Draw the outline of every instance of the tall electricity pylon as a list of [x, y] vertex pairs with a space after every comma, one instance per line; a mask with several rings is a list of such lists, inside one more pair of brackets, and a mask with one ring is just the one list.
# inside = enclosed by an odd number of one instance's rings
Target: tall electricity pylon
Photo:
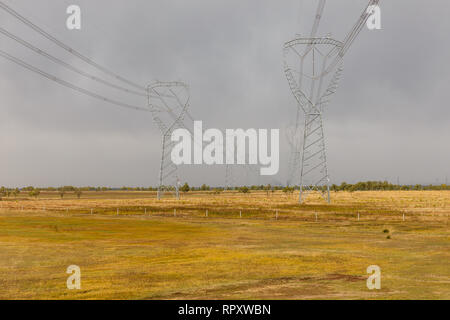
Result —
[[176, 128], [185, 127], [183, 121], [185, 114], [193, 121], [187, 110], [189, 103], [189, 88], [182, 82], [156, 82], [146, 87], [132, 81], [99, 64], [53, 36], [0, 0], [0, 8], [62, 49], [93, 67], [102, 73], [122, 83], [121, 85], [114, 83], [99, 76], [94, 75], [70, 64], [50, 54], [43, 49], [39, 48], [5, 29], [0, 27], [1, 34], [42, 56], [63, 67], [84, 77], [117, 90], [148, 99], [148, 108], [133, 105], [112, 99], [107, 96], [91, 91], [64, 80], [35, 67], [0, 49], [0, 56], [50, 80], [78, 92], [114, 105], [139, 111], [151, 112], [154, 121], [162, 133], [162, 152], [159, 175], [158, 198], [160, 198], [167, 182], [171, 185], [167, 189], [175, 189], [177, 197], [179, 197], [178, 189], [179, 183], [176, 166], [169, 160], [172, 144], [170, 140], [171, 134]]
[[163, 195], [164, 191], [174, 190], [178, 200], [179, 198], [179, 188], [180, 182], [178, 174], [178, 167], [172, 161], [170, 157], [171, 151], [174, 145], [171, 139], [172, 132], [179, 128], [185, 128], [183, 121], [188, 111], [190, 95], [188, 86], [181, 82], [156, 82], [148, 86], [148, 105], [154, 122], [160, 130], [162, 139], [161, 144], [161, 157], [159, 171], [158, 188], [157, 195], [158, 201]]
[[[371, 0], [350, 32], [342, 42], [332, 39], [330, 35], [323, 37], [316, 36], [325, 5], [326, 0], [319, 0], [316, 15], [310, 35], [306, 38], [299, 36], [284, 44], [284, 69], [289, 86], [298, 104], [296, 122], [292, 138], [289, 142], [291, 146], [291, 153], [289, 167], [289, 176], [294, 177], [297, 172], [301, 154], [300, 173], [300, 188], [299, 203], [303, 202], [306, 195], [312, 191], [319, 191], [325, 199], [330, 203], [329, 181], [330, 183], [326, 154], [326, 147], [323, 123], [323, 112], [331, 97], [336, 92], [343, 70], [343, 57], [365, 24], [371, 13], [369, 9], [370, 6], [378, 5], [379, 0]], [[300, 113], [304, 114], [303, 140], [301, 152], [299, 140], [295, 138], [300, 128]], [[292, 181], [288, 178], [288, 184]]]
[[[330, 98], [336, 91], [343, 67], [338, 67], [334, 74], [324, 75], [323, 71], [332, 55], [341, 44], [335, 40], [319, 38], [315, 39], [297, 39], [285, 44], [285, 70], [289, 85], [304, 115], [304, 131], [301, 158], [300, 183], [300, 203], [305, 193], [316, 190], [322, 193], [329, 202], [329, 177], [326, 156], [326, 149], [323, 125], [323, 111]], [[300, 58], [300, 71], [295, 70], [289, 64], [290, 52], [296, 52]], [[293, 161], [297, 162], [299, 158], [298, 146], [296, 142]]]

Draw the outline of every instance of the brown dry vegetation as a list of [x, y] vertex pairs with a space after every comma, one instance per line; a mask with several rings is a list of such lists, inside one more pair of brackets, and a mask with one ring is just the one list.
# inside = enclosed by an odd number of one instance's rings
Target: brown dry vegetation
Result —
[[[0, 201], [0, 298], [7, 299], [178, 299], [182, 298], [235, 299], [371, 299], [450, 298], [449, 235], [450, 191], [413, 191], [345, 192], [332, 193], [333, 204], [329, 205], [313, 194], [306, 205], [298, 205], [294, 197], [280, 193], [255, 192], [250, 194], [226, 193], [218, 195], [210, 193], [187, 193], [179, 202], [170, 197], [158, 202], [150, 192], [85, 192], [80, 200], [68, 193], [62, 201], [57, 193], [42, 193], [39, 199], [15, 198]], [[369, 291], [366, 286], [366, 268], [374, 263], [382, 269], [382, 290]], [[80, 266], [82, 274], [82, 290], [66, 289], [66, 268], [73, 264]]]

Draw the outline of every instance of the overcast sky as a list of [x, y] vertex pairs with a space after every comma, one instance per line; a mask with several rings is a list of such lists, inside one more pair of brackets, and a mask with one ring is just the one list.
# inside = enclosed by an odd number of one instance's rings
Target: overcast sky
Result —
[[[281, 167], [279, 176], [257, 182], [285, 182], [288, 151], [284, 133], [295, 115], [296, 103], [287, 85], [282, 66], [282, 44], [297, 35], [309, 33], [313, 0], [133, 0], [129, 1], [107, 0], [2, 0], [45, 30], [98, 63], [144, 86], [155, 80], [168, 81], [183, 80], [191, 87], [191, 112], [196, 119], [203, 121], [204, 128], [280, 128]], [[370, 31], [364, 28], [345, 58], [343, 78], [338, 91], [325, 113], [325, 128], [329, 169], [332, 183], [385, 179], [406, 184], [419, 183], [444, 183], [446, 175], [450, 178], [450, 66], [449, 59], [450, 2], [441, 0], [381, 0], [382, 30]], [[0, 186], [53, 186], [68, 185], [145, 186], [156, 185], [160, 154], [160, 135], [149, 114], [120, 108], [80, 94], [30, 72], [0, 57]], [[146, 101], [86, 80], [0, 35], [0, 48], [37, 67], [82, 87], [122, 101], [145, 107]], [[323, 36], [330, 32], [340, 41], [357, 20], [368, 0], [329, 0], [318, 35]], [[103, 77], [107, 77], [59, 48], [0, 9], [0, 26], [73, 65]], [[181, 168], [181, 180], [194, 184], [224, 185], [225, 167], [209, 167]], [[66, 9], [71, 4], [80, 5], [82, 12], [82, 30], [72, 32], [65, 27]], [[239, 173], [239, 183], [254, 183]]]

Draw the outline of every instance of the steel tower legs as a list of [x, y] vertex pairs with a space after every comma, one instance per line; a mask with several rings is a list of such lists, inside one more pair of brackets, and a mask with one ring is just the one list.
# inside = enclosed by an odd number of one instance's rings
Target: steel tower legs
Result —
[[302, 203], [306, 194], [312, 191], [320, 191], [329, 204], [330, 201], [329, 184], [330, 179], [329, 178], [326, 155], [326, 150], [324, 132], [323, 128], [322, 113], [317, 110], [313, 112], [305, 114], [305, 119], [303, 147], [301, 166], [300, 189], [299, 201]]

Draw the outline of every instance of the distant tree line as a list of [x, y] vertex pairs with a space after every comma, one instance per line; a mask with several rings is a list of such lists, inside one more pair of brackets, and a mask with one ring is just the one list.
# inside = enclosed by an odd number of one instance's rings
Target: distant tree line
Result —
[[[350, 192], [359, 191], [383, 191], [406, 190], [404, 191], [413, 190], [450, 190], [450, 186], [444, 184], [440, 185], [422, 185], [418, 184], [414, 185], [398, 185], [392, 184], [386, 181], [368, 181], [366, 182], [360, 182], [353, 184], [343, 182], [339, 185], [334, 184], [330, 186], [330, 191], [346, 191]], [[260, 185], [229, 187], [226, 188], [222, 187], [210, 187], [206, 185], [202, 185], [201, 187], [192, 187], [185, 183], [179, 190], [183, 192], [196, 191], [216, 191], [233, 190], [242, 193], [248, 193], [252, 191], [264, 191], [268, 192], [282, 191], [287, 194], [291, 194], [295, 191], [301, 188], [298, 186], [282, 186]]]
[[[42, 192], [58, 192], [62, 200], [67, 193], [75, 194], [79, 199], [84, 191], [94, 191], [99, 192], [120, 190], [125, 191], [157, 191], [157, 187], [125, 187], [120, 188], [102, 187], [83, 187], [65, 186], [56, 188], [52, 187], [42, 188], [38, 188], [31, 186], [21, 188], [12, 188], [0, 187], [0, 200], [3, 198], [15, 198], [24, 193], [31, 197], [37, 198]], [[445, 184], [437, 185], [423, 185], [419, 184], [413, 185], [398, 185], [392, 184], [386, 181], [368, 181], [352, 184], [343, 182], [339, 185], [333, 184], [330, 186], [330, 190], [335, 192], [344, 191], [352, 192], [359, 191], [383, 191], [403, 190], [407, 191], [422, 190], [450, 190], [450, 186]], [[195, 191], [200, 191], [209, 192], [215, 194], [219, 194], [226, 190], [232, 191], [236, 191], [240, 193], [249, 193], [252, 191], [264, 191], [268, 194], [277, 191], [282, 191], [287, 194], [291, 194], [300, 189], [299, 186], [285, 186], [259, 185], [232, 187], [211, 187], [205, 184], [198, 187], [190, 186], [186, 183], [178, 188], [183, 193]], [[165, 186], [164, 190], [175, 190], [174, 186]]]
[[419, 184], [413, 185], [400, 185], [392, 184], [386, 181], [368, 181], [366, 182], [360, 182], [353, 184], [349, 184], [344, 182], [339, 185], [334, 184], [330, 186], [330, 190], [335, 191], [351, 191], [349, 192], [358, 191], [365, 191], [402, 190], [450, 190], [450, 186], [444, 184], [440, 185], [423, 185]]

